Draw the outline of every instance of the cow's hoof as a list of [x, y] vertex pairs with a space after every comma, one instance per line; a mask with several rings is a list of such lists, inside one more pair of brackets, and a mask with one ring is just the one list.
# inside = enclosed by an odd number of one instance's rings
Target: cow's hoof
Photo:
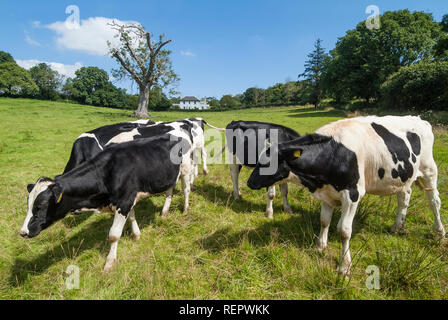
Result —
[[203, 173], [204, 175], [208, 175], [209, 173], [210, 172], [206, 169], [203, 169]]
[[168, 211], [164, 211], [166, 212], [162, 211], [161, 216], [163, 218], [167, 218], [168, 214]]
[[116, 263], [116, 259], [108, 259], [107, 258], [106, 263], [104, 267], [103, 272], [108, 273], [111, 271]]
[[133, 238], [135, 242], [136, 241], [140, 240], [141, 236], [141, 234], [139, 233], [137, 234], [133, 234]]
[[351, 276], [350, 275], [350, 267], [340, 266], [338, 268], [338, 272], [340, 276], [347, 277]]
[[266, 211], [266, 217], [271, 220], [273, 220], [273, 212], [271, 211]]
[[284, 212], [290, 214], [294, 213], [293, 212], [291, 208], [289, 207], [287, 207], [283, 209]]
[[189, 207], [185, 207], [183, 211], [183, 215], [184, 214], [188, 213], [189, 209]]
[[327, 247], [327, 245], [325, 244], [321, 244], [320, 240], [319, 242], [318, 240], [316, 244], [316, 249], [319, 253], [323, 253]]

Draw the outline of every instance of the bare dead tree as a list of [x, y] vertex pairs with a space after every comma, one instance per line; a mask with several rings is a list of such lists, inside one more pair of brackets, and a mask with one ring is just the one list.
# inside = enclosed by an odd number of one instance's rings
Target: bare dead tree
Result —
[[172, 41], [166, 40], [163, 34], [159, 36], [157, 41], [152, 41], [152, 35], [148, 32], [139, 24], [120, 24], [114, 21], [109, 24], [117, 33], [116, 38], [119, 38], [119, 46], [115, 47], [111, 42], [108, 42], [109, 54], [119, 63], [120, 67], [112, 70], [113, 76], [117, 79], [129, 78], [136, 82], [139, 88], [139, 102], [137, 110], [132, 115], [140, 118], [148, 117], [148, 106], [150, 90], [153, 86], [157, 86], [163, 89], [178, 81], [178, 77], [173, 71], [170, 57], [171, 51], [163, 48]]

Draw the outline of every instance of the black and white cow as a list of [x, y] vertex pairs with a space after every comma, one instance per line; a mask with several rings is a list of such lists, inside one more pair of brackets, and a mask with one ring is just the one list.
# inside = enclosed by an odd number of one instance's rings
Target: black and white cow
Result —
[[77, 138], [73, 144], [69, 160], [65, 168], [63, 173], [66, 173], [86, 161], [92, 158], [103, 150], [106, 143], [115, 136], [121, 133], [131, 131], [136, 128], [154, 124], [156, 123], [151, 120], [138, 120], [131, 122], [124, 122], [105, 126], [83, 133]]
[[404, 117], [391, 116], [381, 117], [369, 116], [342, 120], [323, 126], [314, 133], [278, 145], [278, 168], [274, 175], [261, 175], [262, 166], [258, 165], [248, 180], [248, 186], [253, 189], [257, 189], [288, 181], [305, 186], [322, 203], [321, 212], [321, 228], [317, 246], [322, 251], [327, 245], [328, 231], [334, 208], [341, 207], [342, 214], [338, 224], [338, 230], [341, 234], [342, 248], [339, 272], [348, 275], [351, 265], [349, 242], [352, 232], [352, 224], [359, 202], [366, 193], [377, 195], [397, 195], [398, 203], [396, 220], [392, 230], [397, 231], [403, 228], [411, 194], [411, 186], [415, 181], [419, 186], [423, 185], [429, 205], [434, 215], [434, 230], [441, 237], [446, 236], [440, 215], [441, 202], [437, 188], [437, 167], [433, 158], [433, 149], [434, 138], [430, 124], [417, 117], [408, 116]]
[[[115, 214], [113, 224], [109, 233], [111, 248], [104, 268], [105, 272], [111, 269], [117, 258], [117, 246], [125, 223], [128, 217], [132, 224], [132, 233], [137, 240], [140, 236], [140, 231], [135, 218], [134, 207], [137, 202], [146, 197], [173, 189], [181, 173], [182, 168], [181, 161], [186, 152], [190, 158], [190, 143], [184, 139], [179, 139], [170, 135], [165, 135], [148, 139], [141, 139], [107, 148], [96, 156], [70, 171], [53, 179], [47, 178], [41, 178], [34, 184], [28, 186], [28, 213], [19, 234], [26, 238], [34, 237], [70, 212], [85, 209], [101, 210], [105, 208], [112, 208]], [[167, 212], [171, 202], [166, 202], [163, 211]]]
[[[279, 143], [292, 140], [301, 136], [295, 131], [282, 125], [255, 121], [232, 121], [226, 128], [226, 135], [227, 147], [232, 158], [230, 161], [230, 173], [233, 185], [233, 195], [235, 199], [239, 199], [240, 195], [239, 187], [238, 183], [239, 173], [243, 165], [250, 168], [254, 168], [257, 164], [260, 154], [268, 144], [273, 144], [275, 139]], [[275, 196], [275, 185], [267, 186], [267, 199], [266, 214], [268, 218], [273, 219], [273, 200]], [[283, 208], [285, 212], [292, 212], [287, 197], [288, 191], [288, 187], [287, 183], [281, 183], [280, 187], [283, 203]], [[273, 140], [270, 135], [274, 130], [277, 136]]]

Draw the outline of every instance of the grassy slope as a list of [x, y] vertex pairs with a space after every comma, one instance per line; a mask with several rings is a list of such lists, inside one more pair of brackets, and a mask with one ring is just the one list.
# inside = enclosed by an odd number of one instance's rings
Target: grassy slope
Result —
[[[112, 298], [149, 299], [284, 299], [321, 298], [326, 299], [349, 298], [448, 298], [448, 256], [446, 246], [438, 244], [432, 237], [432, 216], [420, 190], [414, 190], [407, 221], [407, 232], [395, 236], [388, 231], [394, 220], [395, 197], [365, 197], [355, 219], [352, 246], [352, 256], [356, 264], [350, 281], [342, 281], [335, 272], [340, 248], [340, 241], [335, 229], [340, 213], [335, 212], [330, 231], [329, 250], [320, 255], [313, 247], [319, 227], [319, 203], [312, 198], [307, 191], [295, 186], [290, 187], [290, 199], [294, 214], [282, 213], [280, 196], [275, 199], [275, 220], [270, 222], [264, 217], [265, 193], [250, 190], [244, 185], [250, 171], [243, 169], [241, 179], [243, 200], [233, 202], [227, 165], [210, 166], [210, 176], [199, 176], [191, 197], [191, 212], [182, 216], [182, 197], [178, 192], [173, 200], [170, 217], [163, 220], [159, 215], [163, 201], [163, 196], [155, 196], [138, 204], [136, 211], [142, 234], [140, 242], [133, 242], [128, 225], [118, 248], [119, 263], [111, 273], [106, 275], [101, 272], [109, 248], [106, 237], [112, 222], [112, 216], [87, 214], [66, 217], [36, 238], [27, 241], [19, 237], [18, 232], [26, 213], [26, 185], [41, 176], [53, 176], [61, 172], [69, 156], [72, 142], [80, 133], [99, 126], [129, 119], [124, 111], [32, 100], [0, 99], [0, 239], [0, 298], [97, 299]], [[323, 124], [339, 119], [343, 115], [335, 111], [315, 111], [305, 106], [199, 114], [214, 125], [223, 127], [232, 120], [242, 119], [276, 122], [293, 128], [302, 133], [311, 132]], [[435, 156], [440, 172], [440, 189], [443, 205], [443, 221], [448, 220], [445, 208], [448, 203], [446, 179], [448, 168], [448, 135], [439, 131], [436, 138]], [[66, 290], [64, 270], [71, 264], [80, 266], [80, 290]], [[381, 272], [381, 290], [368, 290], [365, 286], [367, 265], [379, 265]], [[154, 120], [174, 120], [198, 115], [193, 113], [163, 113], [153, 113]]]

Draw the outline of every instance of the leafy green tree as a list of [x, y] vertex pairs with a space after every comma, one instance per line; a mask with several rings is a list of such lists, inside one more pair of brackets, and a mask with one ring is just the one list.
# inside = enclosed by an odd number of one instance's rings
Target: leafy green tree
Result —
[[150, 110], [161, 111], [165, 111], [171, 108], [172, 104], [172, 103], [165, 95], [160, 87], [153, 87], [149, 95], [149, 108]]
[[11, 62], [15, 63], [15, 61], [12, 56], [8, 53], [3, 51], [0, 51], [0, 64], [3, 63], [7, 62]]
[[308, 55], [308, 59], [305, 63], [305, 69], [303, 73], [299, 75], [299, 78], [304, 78], [309, 86], [308, 88], [309, 92], [310, 102], [317, 108], [319, 105], [323, 96], [322, 81], [321, 79], [322, 77], [328, 56], [325, 51], [321, 44], [322, 40], [317, 39], [314, 46], [314, 50]]
[[120, 108], [126, 106], [126, 94], [125, 90], [116, 88], [109, 80], [109, 77], [106, 71], [96, 67], [83, 67], [76, 71], [74, 79], [68, 79], [62, 89], [63, 94], [72, 99], [80, 103], [85, 104], [100, 106]]
[[39, 93], [39, 89], [31, 77], [29, 72], [23, 68], [19, 66], [14, 62], [5, 62], [0, 64], [0, 95], [14, 97], [32, 97]]
[[224, 95], [220, 100], [220, 108], [223, 109], [235, 109], [241, 106], [240, 102], [231, 95], [229, 93], [228, 95]]
[[422, 61], [417, 64], [401, 68], [399, 71], [390, 76], [388, 80], [382, 85], [382, 105], [387, 108], [412, 109], [422, 110], [429, 109], [445, 109], [448, 105], [448, 62], [434, 62]]
[[439, 39], [435, 49], [435, 55], [437, 60], [443, 60], [448, 61], [448, 14], [444, 15], [442, 20], [440, 24], [441, 26], [442, 31], [446, 34]]
[[251, 107], [258, 106], [264, 104], [264, 90], [259, 88], [254, 87], [250, 87], [252, 88], [249, 88], [243, 93], [242, 98], [242, 103], [247, 107]]
[[364, 21], [360, 22], [355, 29], [348, 31], [345, 36], [339, 39], [335, 49], [331, 51], [331, 59], [324, 73], [324, 84], [326, 90], [337, 99], [359, 97], [369, 100], [378, 98], [381, 84], [392, 74], [398, 71], [400, 67], [412, 65], [423, 59], [431, 58], [434, 51], [434, 47], [438, 39], [444, 36], [440, 23], [435, 22], [431, 14], [422, 12], [411, 12], [407, 10], [385, 12], [381, 17], [381, 28], [368, 30]]
[[152, 87], [157, 86], [164, 89], [179, 79], [173, 70], [170, 57], [171, 51], [163, 49], [172, 40], [165, 40], [162, 34], [157, 41], [152, 41], [152, 35], [144, 29], [141, 25], [137, 24], [121, 25], [115, 22], [111, 24], [113, 29], [117, 31], [117, 36], [121, 45], [117, 48], [108, 43], [110, 51], [110, 55], [119, 63], [120, 67], [112, 71], [113, 76], [118, 79], [129, 78], [137, 83], [140, 91], [139, 96], [139, 106], [133, 115], [137, 117], [148, 117], [148, 108], [150, 92]]
[[57, 90], [61, 87], [62, 81], [61, 77], [57, 71], [51, 69], [49, 65], [45, 63], [40, 63], [29, 70], [30, 74], [32, 78], [39, 88], [39, 97], [45, 99], [54, 100], [58, 98], [58, 94]]

